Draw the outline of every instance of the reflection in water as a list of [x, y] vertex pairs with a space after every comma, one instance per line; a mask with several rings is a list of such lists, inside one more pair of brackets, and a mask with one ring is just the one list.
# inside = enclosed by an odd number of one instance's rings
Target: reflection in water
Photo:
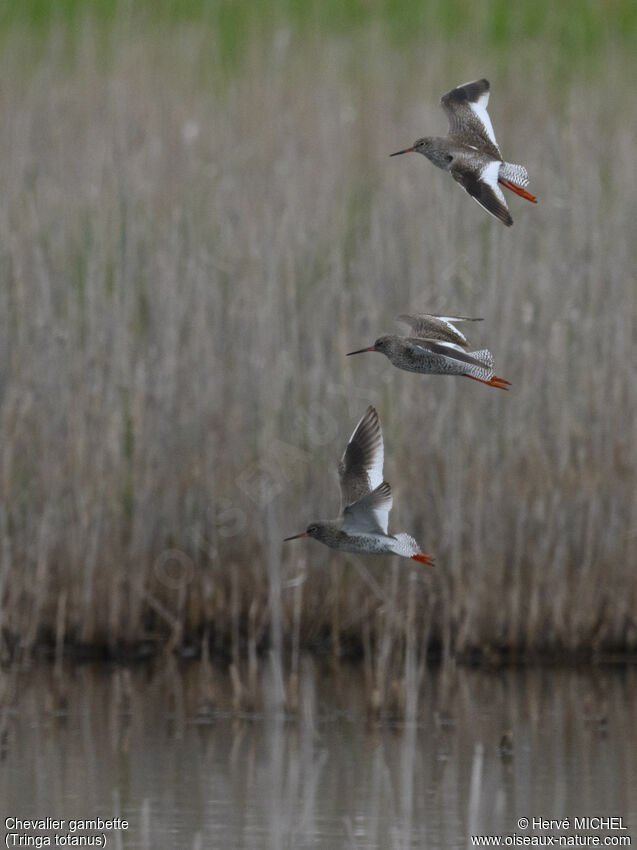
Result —
[[621, 815], [637, 842], [637, 676], [635, 670], [513, 670], [490, 672], [461, 669], [427, 672], [415, 722], [378, 725], [367, 722], [362, 671], [345, 667], [323, 673], [308, 659], [301, 672], [299, 710], [292, 718], [279, 710], [272, 678], [264, 682], [263, 712], [242, 718], [232, 711], [232, 690], [228, 678], [194, 663], [184, 669], [169, 666], [157, 672], [136, 668], [109, 670], [81, 667], [58, 676], [49, 667], [18, 674], [12, 683], [16, 693], [3, 713], [0, 782], [4, 816], [86, 818], [121, 816], [131, 822], [127, 832], [110, 834], [108, 846], [132, 848], [464, 848], [471, 833], [514, 833], [518, 817], [569, 818], [596, 815]]

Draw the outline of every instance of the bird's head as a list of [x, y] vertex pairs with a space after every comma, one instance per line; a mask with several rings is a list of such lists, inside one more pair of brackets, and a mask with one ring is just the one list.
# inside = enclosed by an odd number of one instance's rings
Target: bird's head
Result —
[[310, 537], [316, 539], [321, 539], [325, 526], [320, 523], [312, 523], [307, 527], [305, 532], [285, 538], [284, 542], [299, 538]]
[[413, 146], [406, 149], [401, 150], [391, 154], [390, 156], [395, 156], [410, 152], [414, 152], [425, 153], [429, 146], [430, 139], [428, 137], [424, 137], [416, 140], [413, 144]]
[[351, 352], [346, 356], [350, 356], [356, 354], [374, 351], [382, 353], [389, 357], [396, 345], [397, 337], [390, 335], [384, 335], [379, 337], [372, 346]]
[[394, 153], [389, 156], [400, 155], [409, 152], [415, 152], [423, 154], [435, 164], [442, 168], [446, 168], [453, 159], [453, 156], [448, 152], [446, 140], [438, 137], [423, 137], [415, 141], [412, 147]]

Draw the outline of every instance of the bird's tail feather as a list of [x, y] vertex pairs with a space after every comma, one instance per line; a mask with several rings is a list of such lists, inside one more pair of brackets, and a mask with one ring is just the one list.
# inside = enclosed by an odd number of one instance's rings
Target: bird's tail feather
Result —
[[521, 188], [525, 188], [529, 185], [528, 172], [524, 166], [507, 162], [504, 162], [500, 167], [498, 174], [498, 178], [514, 184], [515, 185]]
[[392, 551], [397, 554], [403, 557], [407, 557], [422, 563], [429, 565], [433, 564], [433, 558], [421, 552], [419, 545], [413, 537], [405, 533], [395, 534], [395, 542]]
[[468, 365], [465, 373], [483, 380], [488, 380], [492, 377], [494, 369], [494, 359], [491, 353], [487, 348], [486, 349], [468, 352], [471, 357], [483, 364], [483, 366]]
[[527, 170], [519, 164], [503, 163], [498, 172], [498, 182], [506, 188], [533, 203], [537, 203], [537, 198], [525, 189], [529, 182]]

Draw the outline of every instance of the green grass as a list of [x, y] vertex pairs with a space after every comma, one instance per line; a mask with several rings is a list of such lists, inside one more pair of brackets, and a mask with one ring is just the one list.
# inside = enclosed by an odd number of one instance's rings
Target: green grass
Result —
[[257, 34], [270, 37], [276, 28], [291, 26], [303, 38], [310, 32], [349, 36], [372, 25], [380, 25], [386, 35], [398, 45], [429, 45], [441, 39], [471, 38], [479, 40], [485, 50], [503, 51], [513, 61], [517, 50], [527, 41], [546, 45], [545, 62], [576, 62], [578, 69], [596, 59], [610, 40], [630, 51], [637, 33], [637, 9], [631, 0], [587, 0], [566, 0], [558, 4], [547, 0], [523, 0], [513, 3], [502, 0], [427, 0], [404, 0], [275, 0], [271, 3], [243, 3], [232, 0], [119, 0], [25, 0], [20, 3], [3, 3], [0, 9], [0, 30], [9, 34], [14, 27], [27, 27], [46, 36], [54, 25], [66, 27], [73, 41], [82, 38], [82, 24], [87, 18], [96, 20], [108, 28], [124, 17], [135, 28], [141, 20], [158, 28], [193, 25], [208, 30], [219, 44], [223, 61], [233, 67], [240, 65], [252, 38]]

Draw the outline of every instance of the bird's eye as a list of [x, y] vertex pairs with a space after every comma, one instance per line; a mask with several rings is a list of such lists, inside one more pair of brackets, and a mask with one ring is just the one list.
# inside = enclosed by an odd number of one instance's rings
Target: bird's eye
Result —
[[446, 160], [447, 162], [451, 162], [453, 160], [453, 156], [451, 154], [447, 154], [446, 156]]

